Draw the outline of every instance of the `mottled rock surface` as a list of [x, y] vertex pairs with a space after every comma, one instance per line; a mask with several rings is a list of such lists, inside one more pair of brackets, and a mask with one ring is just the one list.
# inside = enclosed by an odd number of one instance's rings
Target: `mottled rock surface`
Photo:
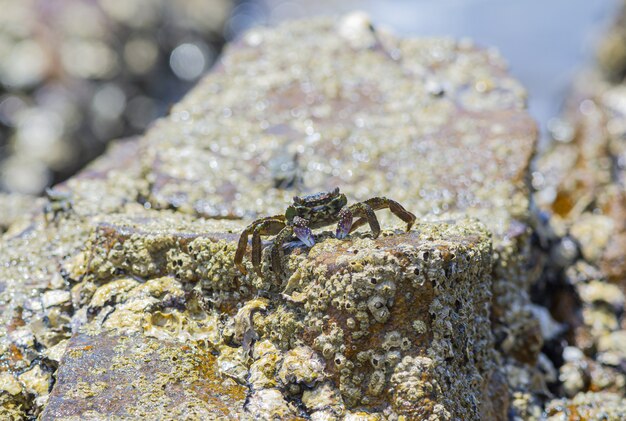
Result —
[[[343, 20], [312, 20], [252, 31], [226, 53], [217, 69], [140, 140], [117, 144], [107, 156], [56, 190], [70, 193], [71, 204], [50, 217], [40, 209], [14, 223], [3, 236], [0, 263], [3, 376], [0, 380], [3, 411], [51, 416], [66, 409], [81, 390], [93, 393], [92, 405], [77, 406], [73, 416], [103, 410], [102, 401], [123, 395], [109, 414], [137, 414], [157, 408], [138, 398], [145, 392], [169, 409], [177, 403], [179, 389], [119, 390], [81, 389], [74, 368], [99, 357], [73, 353], [73, 347], [90, 346], [106, 360], [120, 359], [121, 368], [137, 356], [151, 359], [181, 351], [179, 361], [159, 360], [145, 378], [178, 381], [185, 390], [186, 414], [213, 415], [208, 391], [228, 403], [229, 416], [329, 419], [404, 415], [428, 419], [496, 419], [540, 413], [545, 379], [540, 370], [542, 335], [526, 292], [538, 274], [531, 251], [529, 163], [535, 147], [536, 127], [524, 109], [524, 90], [508, 75], [499, 54], [450, 39], [399, 39], [380, 31], [373, 32], [364, 17], [354, 16]], [[364, 228], [343, 242], [321, 232], [311, 251], [290, 242], [284, 279], [272, 276], [264, 255], [262, 277], [237, 273], [231, 258], [239, 231], [255, 217], [283, 212], [292, 195], [337, 187], [354, 201], [382, 195], [398, 200], [422, 220], [407, 235], [396, 229], [400, 223], [379, 211], [385, 234], [374, 241]], [[98, 384], [110, 374], [88, 369], [84, 375]], [[136, 342], [138, 350], [124, 350], [111, 344], [117, 340]], [[163, 345], [163, 354], [147, 352], [153, 344]], [[170, 371], [182, 368], [191, 374], [183, 378]], [[239, 388], [245, 389], [245, 405], [240, 401]], [[229, 387], [213, 381], [219, 375]]]
[[[249, 388], [253, 400], [244, 409], [254, 411], [255, 396], [264, 396], [274, 389], [277, 401], [266, 414], [312, 415], [318, 411], [329, 411], [336, 417], [355, 409], [427, 417], [437, 413], [450, 419], [469, 412], [475, 418], [504, 416], [505, 407], [482, 399], [490, 391], [505, 388], [502, 378], [495, 376], [493, 340], [489, 327], [491, 244], [486, 231], [478, 223], [422, 224], [409, 234], [386, 232], [378, 241], [359, 236], [349, 241], [325, 240], [305, 254], [298, 247], [288, 258], [290, 278], [284, 286], [266, 283], [266, 279], [240, 277], [233, 264], [236, 235], [219, 233], [242, 228], [236, 223], [204, 223], [187, 224], [173, 218], [148, 219], [147, 215], [138, 221], [131, 218], [102, 223], [95, 229], [85, 250], [70, 268], [69, 276], [83, 278], [71, 291], [81, 308], [73, 318], [84, 323], [78, 331], [94, 336], [110, 330], [128, 335], [138, 332], [148, 336], [188, 343], [204, 343], [206, 355], [216, 354], [218, 374]], [[74, 387], [56, 387], [46, 410], [71, 405]], [[73, 361], [69, 350], [58, 371], [58, 382], [65, 380], [64, 373], [74, 373], [85, 362]], [[106, 352], [106, 344], [80, 340], [81, 346], [104, 347], [100, 357], [110, 360]], [[111, 412], [133, 415], [122, 401]], [[317, 392], [332, 401], [314, 405]], [[163, 345], [163, 353], [174, 355], [181, 350]], [[112, 399], [106, 394], [95, 394], [95, 402]], [[290, 404], [302, 400], [306, 411]], [[203, 366], [206, 372], [217, 370]]]
[[67, 345], [63, 359], [56, 375], [57, 386], [52, 392], [49, 403], [42, 415], [43, 420], [70, 418], [108, 418], [117, 417], [128, 418], [215, 419], [232, 417], [242, 405], [246, 395], [245, 388], [231, 381], [225, 381], [217, 375], [216, 358], [212, 353], [193, 342], [185, 343], [160, 340], [137, 334], [128, 336], [101, 333], [96, 335], [90, 334], [80, 334], [73, 337]]

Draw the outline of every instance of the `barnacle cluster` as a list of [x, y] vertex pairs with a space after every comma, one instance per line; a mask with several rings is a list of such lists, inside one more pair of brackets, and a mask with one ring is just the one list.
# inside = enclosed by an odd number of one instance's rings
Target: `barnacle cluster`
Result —
[[[80, 330], [91, 335], [102, 331], [137, 332], [161, 339], [202, 342], [217, 354], [216, 371], [249, 390], [250, 398], [244, 409], [250, 413], [283, 416], [323, 414], [335, 417], [359, 410], [389, 414], [441, 416], [469, 411], [480, 417], [481, 407], [467, 404], [480, 401], [477, 393], [488, 388], [493, 370], [492, 341], [487, 323], [469, 323], [488, 316], [491, 257], [491, 244], [484, 228], [475, 221], [460, 221], [454, 224], [420, 224], [415, 232], [398, 236], [384, 231], [379, 240], [356, 235], [348, 241], [329, 239], [314, 246], [304, 261], [297, 253], [284, 257], [290, 280], [282, 287], [269, 289], [270, 299], [256, 298], [259, 276], [250, 273], [245, 280], [207, 285], [197, 277], [197, 270], [203, 270], [201, 279], [221, 278], [224, 267], [232, 277], [234, 270], [235, 237], [229, 241], [199, 234], [195, 239], [185, 235], [183, 222], [174, 233], [159, 232], [164, 223], [154, 223], [153, 231], [133, 231], [132, 220], [115, 222], [96, 228], [81, 260], [90, 262], [76, 288], [89, 304], [84, 307], [88, 321]], [[256, 293], [245, 297], [232, 285], [238, 281]], [[427, 404], [414, 387], [432, 392], [432, 404]], [[433, 384], [450, 391], [450, 396], [435, 391]], [[194, 305], [189, 293], [201, 289]], [[126, 276], [130, 275], [149, 279], [141, 283]], [[226, 298], [240, 302], [236, 307], [228, 306]], [[113, 251], [124, 259], [110, 258]], [[206, 230], [216, 226], [207, 222]], [[445, 361], [446, 369], [437, 369]]]

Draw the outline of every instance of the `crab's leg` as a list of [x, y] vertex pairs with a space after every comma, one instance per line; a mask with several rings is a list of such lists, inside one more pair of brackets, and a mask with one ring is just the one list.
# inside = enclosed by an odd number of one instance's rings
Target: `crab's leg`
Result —
[[249, 235], [253, 232], [257, 225], [262, 223], [267, 220], [274, 220], [272, 219], [284, 220], [284, 216], [280, 215], [272, 217], [267, 217], [253, 222], [248, 226], [244, 230], [240, 236], [237, 249], [235, 254], [234, 261], [235, 264], [242, 274], [247, 274], [247, 271], [242, 263], [245, 252], [247, 248], [248, 239]]
[[338, 221], [336, 231], [336, 238], [341, 239], [345, 238], [351, 231], [351, 228], [353, 224], [353, 215], [351, 210], [349, 206], [344, 206], [340, 211], [338, 215]]
[[274, 273], [279, 277], [282, 273], [282, 257], [284, 256], [283, 247], [284, 242], [293, 234], [293, 227], [287, 225], [282, 229], [274, 239], [271, 251], [271, 259], [272, 269]]
[[285, 226], [285, 222], [281, 219], [266, 219], [256, 225], [252, 235], [252, 245], [251, 260], [257, 274], [261, 277], [261, 262], [262, 250], [261, 235], [277, 235]]
[[243, 264], [243, 259], [246, 249], [247, 249], [248, 237], [252, 230], [254, 229], [255, 223], [253, 223], [245, 229], [241, 234], [238, 242], [238, 246], [235, 254], [234, 261], [235, 264], [241, 273], [245, 275], [247, 274], [247, 270]]
[[357, 228], [354, 226], [362, 225], [366, 222], [368, 222], [372, 231], [374, 238], [378, 237], [380, 233], [380, 225], [376, 216], [373, 208], [366, 202], [361, 202], [351, 205], [350, 208], [351, 213], [356, 216], [361, 218], [355, 222], [357, 223], [352, 224], [352, 230]]
[[396, 216], [402, 220], [403, 222], [407, 223], [406, 231], [409, 231], [415, 222], [416, 216], [412, 213], [408, 211], [399, 203], [393, 200], [383, 197], [375, 197], [365, 201], [375, 210], [387, 208]]
[[[374, 210], [378, 210], [387, 208], [395, 215], [407, 224], [406, 230], [409, 231], [413, 225], [417, 217], [412, 213], [408, 211], [399, 203], [393, 200], [383, 197], [375, 197], [362, 202], [363, 203], [369, 205]], [[352, 224], [351, 232], [368, 222], [366, 218], [361, 218]]]

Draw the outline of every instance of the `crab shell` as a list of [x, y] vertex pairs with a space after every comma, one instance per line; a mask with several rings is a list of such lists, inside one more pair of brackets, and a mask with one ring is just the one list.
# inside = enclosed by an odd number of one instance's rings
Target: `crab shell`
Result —
[[313, 229], [325, 226], [329, 224], [329, 222], [336, 221], [338, 213], [346, 206], [348, 201], [345, 195], [337, 188], [330, 192], [323, 192], [301, 197], [293, 197], [293, 204], [286, 209], [285, 217], [289, 225], [297, 226], [297, 222], [294, 222], [294, 218], [299, 217], [308, 221], [309, 228]]

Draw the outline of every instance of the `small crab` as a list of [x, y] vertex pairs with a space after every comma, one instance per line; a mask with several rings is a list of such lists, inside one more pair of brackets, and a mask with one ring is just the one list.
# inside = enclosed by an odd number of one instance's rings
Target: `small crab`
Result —
[[47, 224], [58, 220], [59, 215], [71, 211], [73, 206], [72, 196], [70, 192], [67, 192], [45, 188], [45, 196], [48, 200], [43, 209], [44, 217]]
[[[241, 233], [234, 259], [235, 264], [243, 274], [248, 274], [242, 262], [247, 247], [249, 235], [252, 235], [252, 245], [251, 258], [253, 266], [260, 277], [261, 273], [261, 256], [262, 248], [261, 235], [276, 235], [271, 250], [271, 264], [273, 272], [279, 276], [282, 272], [283, 243], [293, 234], [308, 247], [312, 247], [315, 243], [311, 230], [327, 226], [337, 222], [336, 237], [342, 239], [362, 225], [369, 223], [374, 239], [380, 235], [380, 226], [374, 211], [387, 208], [403, 221], [407, 223], [407, 232], [415, 222], [416, 216], [407, 210], [397, 202], [384, 197], [376, 197], [348, 206], [346, 196], [336, 188], [331, 192], [323, 192], [301, 197], [294, 197], [293, 202], [287, 209], [284, 215], [279, 215], [257, 219]], [[360, 218], [353, 222], [354, 217]]]

